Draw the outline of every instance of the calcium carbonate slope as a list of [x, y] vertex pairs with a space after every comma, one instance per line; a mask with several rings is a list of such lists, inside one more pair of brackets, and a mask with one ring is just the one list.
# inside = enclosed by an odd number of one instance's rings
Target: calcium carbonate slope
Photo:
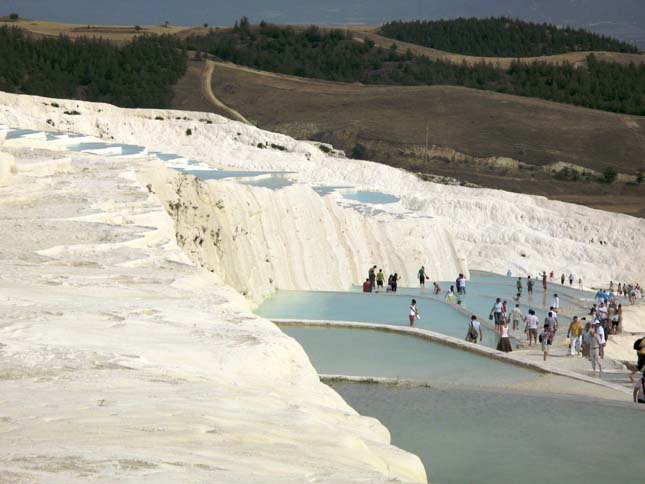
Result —
[[247, 301], [212, 273], [192, 263], [176, 242], [175, 225], [158, 198], [136, 179], [148, 166], [148, 158], [117, 158], [33, 149], [0, 146], [14, 155], [17, 171], [0, 190], [0, 435], [0, 482], [91, 482], [346, 483], [425, 482], [425, 472], [418, 458], [389, 445], [389, 432], [374, 419], [359, 416], [336, 393], [321, 383], [301, 347], [269, 322], [251, 314]]
[[[640, 280], [645, 273], [645, 259], [640, 256], [640, 245], [645, 238], [645, 220], [531, 196], [494, 190], [447, 186], [422, 181], [403, 171], [374, 163], [328, 157], [314, 145], [264, 131], [211, 114], [160, 110], [128, 110], [107, 105], [61, 100], [55, 101], [55, 107], [49, 99], [0, 93], [0, 121], [12, 126], [69, 131], [145, 146], [150, 150], [173, 152], [220, 167], [293, 171], [295, 179], [308, 184], [351, 185], [359, 188], [384, 191], [402, 197], [401, 203], [382, 207], [381, 213], [415, 220], [433, 218], [433, 226], [445, 229], [448, 234], [436, 242], [454, 238], [454, 247], [439, 249], [436, 243], [428, 247], [424, 257], [414, 261], [404, 257], [389, 261], [394, 267], [402, 258], [406, 266], [398, 271], [406, 276], [405, 283], [411, 284], [416, 267], [425, 262], [434, 278], [453, 278], [455, 268], [466, 269], [470, 267], [502, 273], [509, 269], [516, 273], [536, 273], [543, 270], [570, 273], [582, 278], [585, 285], [604, 283], [609, 280]], [[361, 261], [363, 272], [352, 273], [352, 282], [359, 283], [370, 263], [382, 264], [379, 252], [372, 252], [369, 260]], [[422, 226], [416, 230], [422, 238], [426, 232]], [[298, 281], [296, 274], [289, 274], [289, 280]], [[64, 112], [78, 111], [80, 115], [69, 115]], [[453, 255], [445, 260], [447, 252]]]

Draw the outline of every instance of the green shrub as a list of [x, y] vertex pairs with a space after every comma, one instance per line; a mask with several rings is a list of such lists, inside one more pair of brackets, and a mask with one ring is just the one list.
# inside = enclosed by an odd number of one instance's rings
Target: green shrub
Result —
[[186, 128], [186, 136], [190, 136], [192, 135], [192, 131], [189, 127], [187, 130]]
[[603, 171], [600, 177], [600, 181], [604, 183], [609, 183], [607, 184], [613, 183], [616, 179], [618, 175], [618, 173], [616, 169], [612, 167], [608, 167], [603, 170]]
[[354, 147], [351, 154], [351, 158], [358, 159], [366, 159], [367, 155], [367, 149], [363, 144], [359, 143], [357, 143]]

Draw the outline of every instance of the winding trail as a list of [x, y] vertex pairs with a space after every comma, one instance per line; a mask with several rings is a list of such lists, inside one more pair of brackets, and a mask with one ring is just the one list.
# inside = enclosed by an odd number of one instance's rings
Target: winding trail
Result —
[[205, 67], [202, 74], [202, 79], [201, 88], [203, 96], [211, 103], [228, 114], [230, 118], [244, 123], [250, 125], [254, 125], [248, 120], [242, 114], [226, 105], [215, 96], [212, 90], [212, 74], [216, 63], [210, 60], [205, 60]]

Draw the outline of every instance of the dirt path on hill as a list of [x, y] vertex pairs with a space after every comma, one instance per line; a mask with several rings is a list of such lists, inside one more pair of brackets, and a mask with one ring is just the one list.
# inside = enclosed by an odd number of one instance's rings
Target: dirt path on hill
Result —
[[229, 107], [218, 99], [214, 94], [212, 88], [212, 76], [216, 63], [210, 60], [206, 60], [202, 78], [201, 88], [203, 96], [216, 107], [226, 112], [230, 118], [244, 123], [252, 126], [252, 123], [236, 110]]

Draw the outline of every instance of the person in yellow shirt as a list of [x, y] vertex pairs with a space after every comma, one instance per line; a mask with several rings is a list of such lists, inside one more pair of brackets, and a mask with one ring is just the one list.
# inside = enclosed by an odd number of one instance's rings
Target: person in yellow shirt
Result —
[[580, 354], [581, 350], [581, 345], [583, 325], [578, 316], [574, 316], [568, 330], [567, 336], [570, 341], [570, 356], [576, 356]]

